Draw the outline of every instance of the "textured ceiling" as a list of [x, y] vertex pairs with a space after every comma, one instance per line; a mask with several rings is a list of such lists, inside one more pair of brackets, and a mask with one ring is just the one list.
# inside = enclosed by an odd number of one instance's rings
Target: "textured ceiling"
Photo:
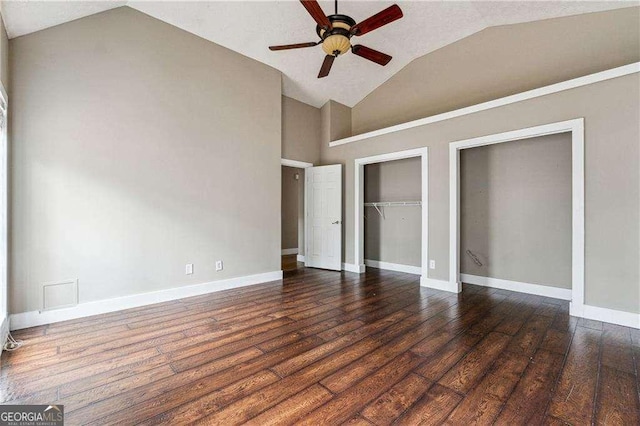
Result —
[[[353, 44], [361, 44], [394, 56], [392, 60], [385, 68], [349, 53], [335, 60], [330, 76], [321, 80], [316, 78], [324, 56], [321, 47], [275, 52], [266, 49], [270, 45], [316, 41], [315, 23], [298, 1], [200, 1], [196, 2], [176, 1], [135, 1], [3, 1], [2, 11], [9, 37], [13, 38], [109, 9], [126, 5], [166, 22], [276, 68], [283, 72], [283, 90], [286, 95], [318, 107], [331, 99], [352, 107], [412, 60], [488, 27], [613, 9], [639, 5], [638, 1], [596, 2], [568, 1], [564, 2], [506, 1], [396, 1], [405, 13], [402, 19], [361, 37], [355, 37]], [[358, 22], [391, 5], [394, 1], [339, 1], [339, 12], [351, 16]], [[326, 14], [333, 13], [334, 1], [319, 1]]]

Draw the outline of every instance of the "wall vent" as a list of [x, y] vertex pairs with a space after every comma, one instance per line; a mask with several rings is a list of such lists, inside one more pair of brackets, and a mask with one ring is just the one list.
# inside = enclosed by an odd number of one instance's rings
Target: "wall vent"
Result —
[[71, 307], [78, 305], [78, 279], [67, 280], [42, 284], [42, 307], [41, 311], [45, 311]]

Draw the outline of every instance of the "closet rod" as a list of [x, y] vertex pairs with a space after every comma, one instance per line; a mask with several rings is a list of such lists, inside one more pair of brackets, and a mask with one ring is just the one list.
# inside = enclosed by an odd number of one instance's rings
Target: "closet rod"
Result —
[[384, 211], [379, 208], [382, 207], [391, 207], [414, 206], [421, 206], [421, 201], [399, 201], [397, 202], [376, 202], [362, 203], [366, 207], [374, 207], [379, 214], [383, 219], [387, 219], [384, 214]]
[[372, 202], [364, 203], [365, 208], [366, 207], [389, 207], [410, 206], [419, 206], [421, 205], [421, 201], [400, 201], [398, 202]]

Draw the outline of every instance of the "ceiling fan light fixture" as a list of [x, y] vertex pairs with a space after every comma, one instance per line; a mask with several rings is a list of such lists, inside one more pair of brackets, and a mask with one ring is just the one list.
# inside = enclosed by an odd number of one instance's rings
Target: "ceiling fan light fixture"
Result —
[[322, 44], [322, 48], [326, 54], [337, 56], [346, 53], [351, 47], [349, 38], [343, 35], [339, 34], [335, 34], [329, 36], [323, 40]]
[[311, 47], [321, 44], [326, 55], [317, 78], [326, 77], [329, 73], [335, 58], [351, 50], [353, 54], [383, 66], [388, 64], [392, 57], [383, 53], [358, 44], [352, 46], [350, 40], [354, 36], [359, 36], [365, 34], [403, 17], [401, 9], [395, 4], [368, 18], [358, 23], [352, 18], [346, 15], [338, 14], [338, 1], [335, 0], [335, 14], [325, 16], [317, 0], [300, 0], [307, 11], [316, 23], [316, 32], [321, 41], [273, 46], [269, 46], [269, 50], [276, 51]]

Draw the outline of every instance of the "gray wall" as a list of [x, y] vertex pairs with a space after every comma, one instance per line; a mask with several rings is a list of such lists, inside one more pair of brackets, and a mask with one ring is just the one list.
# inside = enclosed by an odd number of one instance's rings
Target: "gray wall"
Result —
[[634, 7], [598, 13], [593, 13], [521, 24], [489, 28], [415, 60], [353, 107], [353, 135], [467, 106], [635, 62], [640, 61], [640, 8]]
[[314, 107], [286, 96], [282, 96], [282, 158], [299, 161], [308, 162], [317, 165], [320, 158], [321, 116], [320, 109]]
[[[234, 277], [280, 270], [280, 239], [281, 75], [276, 70], [126, 7], [109, 11], [11, 40], [12, 112], [13, 169], [11, 313], [38, 309], [41, 283], [78, 277], [81, 303]], [[185, 275], [185, 263], [194, 263], [194, 275]], [[214, 262], [224, 260], [224, 271], [215, 273]]]
[[[571, 196], [571, 133], [565, 133], [507, 143], [462, 150], [460, 156], [460, 269], [462, 273], [565, 288], [571, 288]], [[470, 250], [481, 260], [482, 266], [476, 265], [465, 251]]]
[[327, 142], [351, 136], [351, 122], [352, 124], [351, 108], [330, 99], [321, 109], [322, 130], [321, 133], [321, 144], [329, 143]]
[[640, 269], [637, 264], [640, 254], [640, 173], [640, 129], [637, 122], [640, 112], [640, 75], [634, 74], [453, 119], [331, 148], [325, 144], [322, 148], [322, 163], [327, 164], [344, 163], [344, 224], [343, 229], [345, 262], [354, 263], [353, 225], [354, 159], [385, 153], [421, 147], [429, 147], [429, 258], [436, 261], [436, 268], [429, 271], [429, 277], [448, 281], [449, 244], [449, 142], [581, 117], [585, 118], [585, 152], [586, 242], [585, 299], [587, 304], [631, 312], [640, 312]]
[[[282, 166], [282, 198], [281, 209], [282, 213], [281, 224], [282, 229], [281, 234], [282, 249], [298, 248], [299, 240], [299, 229], [302, 233], [304, 228], [299, 228], [299, 202], [300, 188], [305, 180], [300, 169]], [[298, 175], [298, 181], [294, 178]]]
[[[306, 162], [318, 165], [320, 161], [320, 149], [322, 130], [321, 110], [312, 106], [282, 95], [282, 158], [286, 159]], [[297, 186], [297, 192], [295, 196], [297, 207], [295, 223], [290, 218], [293, 214], [293, 194], [283, 194], [282, 203], [282, 249], [298, 247], [300, 256], [304, 254], [304, 169], [290, 169], [288, 173], [298, 173], [300, 177]], [[283, 192], [285, 175], [283, 167]], [[294, 235], [294, 226], [297, 239]], [[284, 218], [287, 214], [286, 223]]]
[[[406, 207], [390, 207], [382, 208], [384, 212], [384, 218], [372, 207], [365, 207], [365, 259], [415, 266], [421, 266], [421, 206], [408, 206]], [[388, 201], [421, 201], [421, 159], [417, 157], [408, 159], [371, 164], [365, 166], [365, 202]]]

